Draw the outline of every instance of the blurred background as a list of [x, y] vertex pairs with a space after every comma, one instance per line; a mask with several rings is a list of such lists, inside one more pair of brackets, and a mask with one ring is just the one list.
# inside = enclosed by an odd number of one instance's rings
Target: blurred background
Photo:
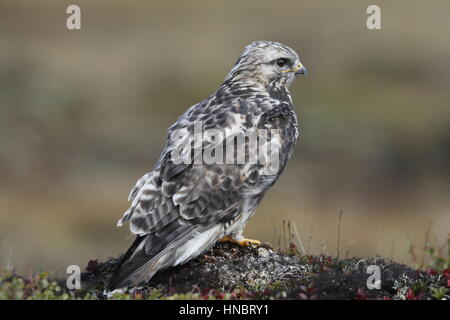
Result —
[[[70, 263], [85, 266], [90, 259], [103, 259], [125, 252], [132, 240], [127, 228], [116, 228], [116, 222], [128, 207], [127, 196], [135, 181], [152, 168], [165, 142], [167, 128], [191, 105], [205, 98], [218, 87], [246, 45], [255, 40], [270, 40], [282, 42], [297, 50], [309, 72], [308, 77], [297, 79], [291, 90], [302, 128], [302, 137], [284, 175], [267, 195], [246, 229], [246, 235], [278, 245], [283, 234], [283, 219], [295, 225], [304, 247], [310, 252], [336, 255], [338, 214], [343, 209], [341, 224], [341, 245], [348, 256], [381, 255], [414, 265], [409, 248], [414, 243], [420, 258], [420, 250], [426, 240], [442, 246], [450, 229], [450, 38], [450, 1], [376, 1], [381, 7], [382, 30], [368, 30], [366, 8], [375, 1], [214, 1], [48, 1], [0, 0], [0, 267], [14, 266], [20, 272], [46, 270], [62, 274]], [[66, 7], [77, 3], [81, 8], [82, 30], [70, 31], [66, 27]]]

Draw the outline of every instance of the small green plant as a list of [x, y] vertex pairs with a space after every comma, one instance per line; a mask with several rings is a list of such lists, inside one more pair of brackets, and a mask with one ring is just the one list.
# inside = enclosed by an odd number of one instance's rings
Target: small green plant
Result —
[[70, 292], [63, 288], [55, 281], [50, 279], [50, 274], [46, 272], [42, 272], [38, 274], [34, 274], [27, 277], [23, 277], [19, 276], [12, 271], [4, 271], [0, 273], [0, 300], [15, 300], [19, 299], [24, 300], [58, 300], [79, 299], [90, 300], [96, 297], [88, 293], [81, 296], [76, 296], [74, 292]]
[[[428, 243], [425, 245], [424, 249], [426, 254], [428, 267], [439, 272], [441, 272], [450, 268], [450, 232], [447, 239], [447, 243], [440, 247], [436, 248]], [[445, 255], [445, 252], [445, 247], [447, 247], [447, 251]]]
[[446, 294], [448, 293], [449, 289], [448, 289], [444, 287], [439, 287], [435, 288], [431, 288], [432, 293], [432, 297], [438, 300], [442, 300], [444, 299]]

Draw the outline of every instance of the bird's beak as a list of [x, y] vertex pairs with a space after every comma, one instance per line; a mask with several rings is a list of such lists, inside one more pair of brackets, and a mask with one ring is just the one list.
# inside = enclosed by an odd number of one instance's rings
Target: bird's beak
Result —
[[295, 75], [302, 74], [305, 76], [307, 76], [307, 69], [301, 64], [300, 63], [297, 67], [297, 69], [295, 71]]

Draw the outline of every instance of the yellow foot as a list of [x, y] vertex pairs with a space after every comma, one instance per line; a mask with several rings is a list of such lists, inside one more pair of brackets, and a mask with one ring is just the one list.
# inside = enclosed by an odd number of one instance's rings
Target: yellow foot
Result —
[[233, 238], [229, 236], [225, 236], [218, 241], [221, 242], [229, 242], [237, 244], [241, 246], [246, 247], [252, 245], [252, 244], [257, 246], [261, 244], [262, 243], [258, 240], [250, 239], [243, 238], [238, 240]]

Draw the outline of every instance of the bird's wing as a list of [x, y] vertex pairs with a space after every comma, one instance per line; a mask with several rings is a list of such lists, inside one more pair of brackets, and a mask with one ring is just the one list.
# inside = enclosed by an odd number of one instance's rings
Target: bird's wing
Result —
[[130, 224], [130, 230], [137, 235], [144, 235], [152, 233], [158, 233], [174, 221], [179, 220], [186, 226], [191, 225], [203, 225], [224, 218], [231, 210], [238, 199], [241, 184], [240, 169], [232, 166], [218, 165], [192, 165], [168, 180], [163, 180], [159, 172], [152, 172], [146, 175], [145, 181], [136, 193], [131, 206], [119, 222], [119, 226], [129, 220]]
[[[125, 222], [130, 221], [130, 230], [137, 235], [142, 235], [158, 232], [172, 222], [181, 219], [184, 226], [212, 223], [224, 220], [230, 220], [236, 216], [241, 192], [243, 187], [256, 183], [258, 165], [204, 163], [203, 159], [197, 162], [197, 157], [201, 157], [209, 148], [226, 144], [225, 140], [257, 127], [258, 122], [262, 115], [262, 110], [269, 110], [273, 109], [273, 102], [255, 99], [251, 101], [233, 101], [223, 105], [216, 105], [212, 107], [210, 102], [190, 110], [170, 128], [168, 140], [159, 160], [153, 171], [148, 173], [138, 181], [130, 193], [131, 205], [117, 225], [122, 226]], [[227, 134], [220, 137], [218, 141], [203, 137], [200, 152], [191, 156], [191, 162], [185, 163], [179, 163], [172, 157], [174, 149], [180, 155], [179, 146], [187, 143], [188, 139], [193, 136], [195, 128], [191, 125], [200, 119], [204, 125], [203, 129], [226, 129]], [[175, 139], [173, 133], [177, 129], [185, 139]], [[254, 152], [253, 150], [245, 149], [246, 154]]]

